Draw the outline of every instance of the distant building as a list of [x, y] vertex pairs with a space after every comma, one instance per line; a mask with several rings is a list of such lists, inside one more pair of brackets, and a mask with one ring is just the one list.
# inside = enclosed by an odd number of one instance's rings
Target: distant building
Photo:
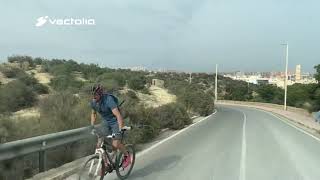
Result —
[[[257, 72], [253, 72], [245, 73], [238, 71], [236, 72], [230, 73], [226, 73], [222, 76], [227, 77], [228, 77], [234, 80], [239, 80], [254, 84], [267, 84], [276, 85], [277, 87], [284, 88], [285, 74], [284, 72], [261, 72], [263, 73]], [[296, 83], [304, 84], [308, 84], [317, 83], [315, 79], [312, 74], [308, 73], [302, 74], [301, 71], [301, 65], [297, 65], [296, 68], [295, 72], [289, 71], [288, 72], [288, 79], [287, 84], [288, 86], [292, 85]]]
[[166, 72], [166, 69], [162, 68], [160, 68], [155, 71], [159, 72]]
[[236, 76], [240, 77], [245, 75], [245, 73], [240, 71], [237, 71], [236, 74]]
[[257, 79], [256, 81], [258, 85], [265, 85], [269, 84], [269, 79], [265, 78], [259, 78], [261, 79]]
[[271, 76], [271, 72], [262, 72], [261, 75], [261, 77], [266, 78], [270, 78]]
[[164, 88], [164, 81], [162, 80], [156, 79], [152, 79], [152, 81], [151, 85], [154, 86], [162, 88]]
[[130, 69], [132, 71], [146, 71], [147, 69], [145, 67], [141, 66], [137, 66], [135, 67], [125, 67], [122, 69]]
[[300, 81], [301, 79], [301, 65], [299, 64], [300, 65], [296, 65], [295, 77], [295, 81]]

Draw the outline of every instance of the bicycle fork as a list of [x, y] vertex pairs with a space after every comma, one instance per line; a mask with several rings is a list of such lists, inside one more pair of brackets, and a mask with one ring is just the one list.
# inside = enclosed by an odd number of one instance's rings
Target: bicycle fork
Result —
[[[100, 169], [102, 158], [99, 158], [97, 167], [96, 167], [94, 175], [95, 176], [99, 175], [98, 174], [99, 169]], [[89, 171], [89, 175], [90, 175], [93, 169], [94, 161], [92, 161], [90, 167]]]
[[[98, 154], [99, 156], [98, 163], [96, 169], [94, 170], [93, 167], [95, 163], [94, 161], [91, 162], [88, 175], [92, 174], [92, 171], [95, 171], [94, 174], [94, 176], [97, 176], [98, 174], [99, 169], [101, 168], [102, 161], [103, 159], [106, 165], [108, 162], [104, 156], [103, 155], [103, 151], [102, 153], [100, 149], [97, 149], [95, 154]], [[102, 173], [104, 173], [103, 171]]]

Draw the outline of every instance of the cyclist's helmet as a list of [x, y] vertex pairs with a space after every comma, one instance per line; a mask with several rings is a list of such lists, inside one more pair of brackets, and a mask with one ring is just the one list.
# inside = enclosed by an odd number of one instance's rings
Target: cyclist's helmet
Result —
[[101, 84], [96, 84], [92, 86], [91, 93], [93, 96], [98, 95], [102, 96], [103, 94], [103, 88]]

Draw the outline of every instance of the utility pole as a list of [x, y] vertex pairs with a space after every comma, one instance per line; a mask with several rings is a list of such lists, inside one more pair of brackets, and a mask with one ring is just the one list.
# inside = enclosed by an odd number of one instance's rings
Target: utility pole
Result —
[[285, 73], [284, 88], [285, 93], [284, 98], [284, 110], [287, 110], [287, 88], [288, 72], [288, 43], [284, 44], [280, 44], [282, 45], [285, 45], [286, 47], [286, 56], [285, 69]]
[[217, 88], [217, 84], [218, 70], [218, 64], [216, 64], [216, 68], [215, 81], [215, 104], [216, 104], [218, 99]]
[[189, 84], [191, 84], [192, 80], [192, 73], [189, 73]]

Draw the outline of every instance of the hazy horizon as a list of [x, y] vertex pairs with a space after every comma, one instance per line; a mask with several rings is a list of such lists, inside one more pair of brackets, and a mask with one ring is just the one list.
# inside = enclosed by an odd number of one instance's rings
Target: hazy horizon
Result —
[[[250, 72], [284, 71], [285, 49], [280, 43], [289, 42], [289, 69], [294, 71], [296, 65], [301, 63], [303, 72], [314, 72], [313, 66], [320, 63], [320, 56], [316, 43], [320, 41], [320, 26], [318, 22], [320, 2], [313, 0], [306, 2], [295, 0], [275, 1], [277, 0], [261, 1], [246, 0], [242, 1], [217, 1], [201, 0], [197, 1], [187, 0], [137, 0], [133, 1], [125, 0], [93, 1], [81, 2], [73, 0], [66, 2], [61, 0], [51, 1], [46, 0], [38, 1], [5, 0], [0, 3], [0, 18], [2, 22], [0, 26], [1, 39], [0, 44], [0, 62], [6, 61], [7, 57], [13, 55], [28, 55], [34, 57], [73, 59], [79, 62], [94, 63], [112, 68], [119, 67], [126, 67], [143, 66], [149, 69], [157, 69], [162, 68], [182, 71], [203, 72], [215, 72], [215, 64], [219, 64], [220, 71], [227, 72], [237, 71]], [[46, 24], [42, 27], [35, 27], [38, 18], [46, 16], [53, 18], [94, 18], [96, 25], [92, 26], [58, 26]]]

